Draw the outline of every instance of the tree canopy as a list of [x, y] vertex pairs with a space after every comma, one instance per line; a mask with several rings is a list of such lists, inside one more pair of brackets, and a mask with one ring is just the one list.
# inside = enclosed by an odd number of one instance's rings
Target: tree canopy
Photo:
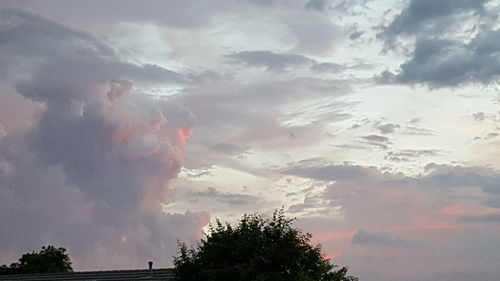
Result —
[[13, 263], [9, 266], [5, 265], [0, 265], [0, 275], [11, 274], [18, 274], [41, 273], [47, 273], [70, 272], [72, 271], [71, 260], [64, 247], [57, 248], [51, 245], [47, 246], [43, 246], [40, 252], [32, 252], [23, 254], [17, 263]]
[[309, 242], [312, 236], [292, 226], [293, 219], [287, 218], [282, 209], [274, 212], [272, 218], [265, 218], [261, 215], [257, 214], [244, 215], [236, 226], [222, 223], [218, 220], [209, 226], [209, 233], [198, 243], [197, 247], [187, 247], [185, 243], [180, 243], [179, 254], [174, 259], [176, 278], [180, 281], [232, 281], [236, 280], [245, 281], [357, 281], [357, 277], [347, 276], [347, 268], [334, 265], [322, 254], [320, 246], [311, 246]]

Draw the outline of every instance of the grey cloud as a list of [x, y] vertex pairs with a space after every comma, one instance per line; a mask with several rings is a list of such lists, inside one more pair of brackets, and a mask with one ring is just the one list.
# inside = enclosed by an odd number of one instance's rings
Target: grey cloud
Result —
[[341, 71], [345, 69], [346, 68], [342, 65], [334, 63], [317, 63], [311, 66], [311, 70], [318, 72], [325, 73], [336, 73]]
[[362, 37], [365, 32], [363, 31], [353, 30], [349, 35], [350, 40], [354, 40], [353, 41], [358, 39]]
[[[434, 134], [434, 131], [429, 129], [423, 128], [419, 125], [420, 121], [416, 119], [410, 121], [403, 124], [389, 123], [385, 123], [381, 121], [370, 122], [370, 120], [364, 120], [363, 123], [365, 124], [356, 124], [352, 126], [352, 129], [356, 129], [362, 127], [363, 125], [367, 125], [371, 123], [371, 128], [378, 130], [380, 134], [386, 135], [390, 134], [409, 135], [419, 135], [424, 136], [429, 135], [429, 136]], [[379, 142], [385, 142], [384, 136], [379, 136], [383, 138], [376, 137], [371, 139], [365, 139], [367, 140], [374, 141], [378, 138]], [[389, 141], [389, 139], [386, 140]]]
[[384, 159], [396, 162], [407, 162], [415, 160], [417, 158], [428, 156], [439, 156], [443, 154], [443, 151], [439, 150], [427, 149], [429, 150], [418, 150], [406, 149], [408, 150], [390, 151], [388, 152], [384, 158]]
[[500, 214], [486, 214], [488, 215], [470, 216], [465, 216], [460, 218], [460, 221], [466, 222], [481, 223], [500, 223]]
[[300, 164], [289, 168], [284, 170], [283, 173], [295, 175], [319, 180], [330, 181], [340, 181], [353, 180], [366, 182], [367, 181], [373, 180], [381, 176], [380, 172], [375, 168], [370, 168], [357, 165], [327, 165], [323, 166], [307, 165]]
[[[154, 23], [160, 25], [181, 28], [195, 28], [201, 26], [210, 22], [212, 16], [220, 12], [220, 7], [213, 1], [175, 0], [166, 1], [160, 0], [150, 0], [147, 5], [133, 1], [110, 0], [105, 2], [99, 0], [79, 1], [72, 3], [62, 0], [50, 0], [41, 2], [37, 1], [24, 1], [20, 0], [6, 5], [13, 8], [24, 9], [58, 21], [63, 20], [83, 24], [92, 25], [96, 23], [104, 24], [114, 24], [118, 22], [127, 22]], [[230, 2], [224, 1], [220, 1], [224, 4], [230, 4]]]
[[[380, 35], [390, 47], [395, 48], [394, 43], [403, 35], [416, 37], [414, 48], [408, 60], [400, 65], [400, 69], [395, 72], [385, 71], [377, 77], [378, 81], [385, 83], [418, 84], [426, 84], [433, 87], [457, 86], [470, 83], [488, 83], [495, 80], [500, 74], [500, 61], [495, 54], [500, 50], [499, 31], [491, 28], [491, 22], [495, 21], [496, 12], [487, 8], [488, 0], [475, 1], [471, 0], [421, 1], [410, 1], [408, 5]], [[463, 24], [463, 15], [472, 16], [471, 13], [479, 18], [469, 32], [472, 39], [468, 41], [452, 36]]]
[[367, 136], [363, 136], [362, 138], [368, 141], [380, 143], [385, 143], [389, 142], [389, 138], [383, 136], [375, 135], [369, 135]]
[[316, 54], [321, 54], [331, 50], [335, 47], [335, 43], [342, 40], [342, 31], [340, 27], [332, 23], [329, 17], [326, 15], [315, 13], [308, 13], [298, 17], [293, 15], [289, 18], [285, 20], [287, 22], [297, 39], [297, 43], [295, 49], [296, 52], [315, 55]]
[[263, 6], [267, 7], [271, 7], [277, 5], [281, 3], [283, 3], [283, 1], [279, 0], [244, 0], [255, 5]]
[[327, 12], [331, 11], [338, 12], [353, 12], [353, 10], [360, 7], [364, 7], [369, 0], [339, 0], [335, 1], [329, 0], [308, 0], [304, 5], [305, 9], [312, 10], [319, 12]]
[[286, 211], [295, 214], [299, 215], [302, 217], [327, 217], [338, 216], [342, 212], [340, 208], [335, 205], [331, 200], [324, 198], [323, 194], [321, 193], [314, 194], [314, 192], [308, 192], [306, 189], [306, 195], [301, 203], [290, 205]]
[[435, 132], [434, 131], [429, 129], [423, 128], [416, 126], [411, 126], [410, 125], [403, 127], [403, 129], [399, 132], [402, 134], [410, 135], [414, 135], [429, 136], [434, 135]]
[[6, 132], [5, 127], [1, 121], [0, 123], [0, 139], [1, 139], [6, 136], [7, 133]]
[[264, 67], [270, 71], [280, 71], [287, 70], [295, 66], [304, 66], [309, 65], [314, 63], [314, 60], [301, 55], [291, 54], [281, 54], [268, 51], [245, 51], [225, 56], [239, 62], [243, 63], [248, 66], [260, 67]]
[[215, 151], [230, 155], [242, 155], [248, 153], [248, 149], [243, 148], [237, 145], [228, 143], [218, 143], [212, 146], [212, 147]]
[[490, 140], [488, 139], [492, 139], [495, 138], [499, 136], [499, 133], [495, 132], [490, 132], [492, 133], [488, 133], [484, 138]]
[[[287, 104], [299, 102], [306, 99], [320, 99], [340, 97], [349, 91], [344, 85], [342, 81], [325, 80], [303, 77], [292, 77], [276, 78], [271, 76], [250, 84], [242, 84], [235, 80], [216, 77], [183, 91], [183, 95], [180, 95], [173, 100], [190, 108], [198, 117], [196, 132], [190, 140], [192, 144], [199, 144], [198, 148], [204, 150], [190, 153], [206, 153], [207, 157], [213, 157], [221, 161], [220, 157], [227, 157], [228, 155], [215, 154], [213, 149], [214, 144], [222, 143], [235, 144], [245, 143], [246, 145], [256, 149], [269, 149], [312, 145], [311, 140], [324, 134], [323, 128], [326, 124], [344, 118], [341, 105], [330, 104], [325, 108], [321, 108], [322, 113], [313, 117], [315, 122], [301, 126], [286, 127], [282, 120], [300, 117], [301, 109], [291, 114], [280, 114]], [[190, 158], [189, 163], [203, 161]], [[194, 149], [195, 145], [191, 145], [189, 149]]]
[[500, 174], [495, 169], [484, 167], [471, 167], [457, 166], [441, 165], [432, 163], [425, 166], [425, 169], [428, 174], [420, 179], [422, 181], [422, 185], [430, 187], [446, 188], [470, 186], [479, 186], [486, 192], [494, 194], [500, 194]]
[[498, 198], [494, 198], [482, 201], [482, 205], [495, 208], [499, 208], [500, 210], [500, 197], [496, 197]]
[[383, 172], [375, 167], [366, 167], [358, 165], [354, 165], [344, 164], [338, 165], [326, 163], [320, 163], [297, 162], [297, 163], [288, 165], [291, 166], [281, 171], [286, 174], [291, 174], [316, 180], [331, 181], [356, 182], [367, 187], [377, 186], [390, 184], [392, 186], [411, 188], [437, 188], [442, 190], [447, 189], [470, 187], [480, 187], [485, 192], [493, 196], [500, 194], [500, 172], [491, 168], [479, 166], [469, 167], [430, 163], [425, 166], [425, 174], [414, 177], [406, 176], [402, 174], [395, 174]]
[[484, 136], [483, 137], [479, 136], [474, 137], [474, 140], [491, 140], [497, 138], [500, 134], [497, 132], [491, 132], [489, 133]]
[[13, 112], [26, 109], [33, 112], [18, 116], [29, 119], [25, 125], [17, 117], [5, 124], [6, 133], [0, 140], [0, 223], [10, 226], [0, 236], [1, 251], [32, 251], [47, 243], [62, 244], [69, 248], [78, 268], [83, 269], [108, 267], [119, 268], [140, 266], [152, 256], [163, 264], [170, 264], [170, 257], [164, 253], [174, 253], [178, 238], [197, 239], [201, 236], [201, 227], [208, 223], [209, 215], [205, 213], [164, 214], [155, 211], [161, 208], [160, 202], [171, 200], [169, 181], [177, 176], [183, 161], [182, 156], [186, 138], [195, 122], [194, 115], [181, 106], [148, 98], [136, 92], [132, 83], [142, 84], [185, 83], [183, 76], [152, 65], [137, 66], [121, 61], [109, 47], [88, 34], [70, 29], [28, 13], [2, 9], [0, 23], [0, 57], [14, 57], [23, 62], [23, 68], [11, 61], [3, 73], [5, 78], [0, 86], [2, 93], [2, 109], [10, 104]]
[[[332, 230], [332, 226], [339, 225], [339, 229], [357, 229], [362, 228], [353, 237], [351, 241], [353, 247], [341, 258], [352, 264], [357, 260], [364, 259], [367, 266], [373, 263], [373, 253], [378, 259], [388, 251], [390, 256], [394, 253], [391, 248], [418, 248], [418, 252], [428, 254], [429, 266], [438, 263], [433, 269], [436, 273], [429, 274], [429, 280], [439, 279], [449, 274], [442, 275], [442, 265], [448, 262], [451, 254], [462, 257], [464, 262], [497, 260], [498, 253], [491, 249], [491, 245], [498, 245], [497, 239], [489, 225], [498, 224], [498, 216], [461, 218], [451, 222], [437, 212], [446, 204], [455, 203], [459, 200], [464, 200], [463, 196], [457, 194], [469, 194], [470, 190], [476, 191], [478, 186], [487, 192], [485, 198], [496, 198], [498, 193], [492, 193], [486, 188], [494, 188], [500, 181], [500, 172], [487, 167], [467, 167], [431, 164], [425, 173], [417, 176], [411, 177], [400, 174], [383, 173], [381, 169], [371, 168], [349, 164], [340, 165], [312, 161], [292, 163], [284, 173], [292, 170], [291, 174], [321, 181], [335, 181], [335, 183], [325, 182], [327, 189], [320, 197], [331, 205], [342, 206], [342, 223], [332, 220], [324, 233]], [[438, 222], [449, 222], [452, 227], [461, 221], [459, 229], [426, 229], [427, 219], [429, 223]], [[332, 251], [338, 251], [342, 244], [341, 238], [329, 241]], [[400, 256], [393, 259], [385, 255], [383, 264], [390, 260], [403, 266], [407, 264], [406, 261], [399, 263]], [[483, 196], [467, 197], [468, 202], [481, 203]], [[389, 278], [381, 277], [376, 280], [401, 280], [409, 274], [402, 274], [401, 276]], [[415, 222], [415, 218], [422, 218], [423, 223]], [[435, 237], [436, 233], [440, 238], [434, 240], [427, 237]], [[381, 265], [373, 265], [374, 271]], [[454, 233], [450, 237], [445, 233]], [[458, 239], [454, 234], [461, 235]], [[341, 173], [345, 175], [338, 175], [334, 173]], [[332, 236], [338, 233], [333, 231]], [[466, 234], [471, 237], [462, 237]]]
[[323, 11], [328, 8], [330, 4], [330, 0], [310, 0], [304, 4], [306, 9], [312, 9], [318, 11]]
[[78, 56], [82, 57], [98, 55], [104, 57], [114, 57], [114, 51], [109, 47], [103, 44], [86, 33], [70, 29], [43, 18], [22, 11], [6, 9], [0, 7], [0, 14], [1, 18], [0, 23], [0, 43], [2, 55], [20, 56], [35, 59], [39, 58], [72, 57]]
[[413, 247], [422, 246], [422, 243], [415, 241], [405, 240], [402, 238], [389, 235], [385, 233], [379, 232], [373, 232], [362, 230], [358, 230], [352, 239], [350, 243], [361, 245], [377, 245], [389, 247]]
[[[9, 167], [5, 174], [0, 171], [0, 203], [2, 211], [0, 215], [0, 223], [10, 226], [2, 229], [2, 234], [0, 238], [2, 242], [1, 250], [14, 252], [18, 256], [25, 252], [39, 249], [40, 245], [49, 243], [63, 245], [68, 248], [77, 269], [93, 269], [143, 267], [144, 260], [153, 259], [159, 264], [167, 266], [171, 263], [170, 257], [164, 252], [176, 252], [177, 240], [181, 237], [192, 242], [202, 236], [200, 226], [208, 222], [208, 214], [202, 213], [168, 214], [141, 212], [132, 208], [125, 211], [84, 195], [80, 187], [69, 183], [60, 167], [38, 165], [34, 159], [25, 135], [16, 133], [8, 135], [0, 141], [0, 157]], [[5, 263], [13, 261], [3, 260]]]
[[486, 83], [495, 79], [500, 75], [500, 61], [495, 54], [500, 50], [499, 31], [491, 31], [488, 30], [480, 32], [469, 44], [451, 40], [418, 38], [411, 58], [400, 66], [400, 71], [395, 73], [388, 72], [384, 72], [378, 79], [383, 82], [388, 83], [401, 83], [405, 84], [426, 83], [433, 87], [456, 86], [466, 83], [471, 83], [475, 82]]
[[485, 12], [484, 5], [490, 0], [443, 0], [439, 1], [427, 0], [411, 0], [403, 10], [384, 30], [384, 35], [389, 37], [401, 35], [407, 35], [426, 32], [436, 32], [444, 29], [459, 19], [451, 18], [467, 12], [474, 12], [480, 14]]
[[385, 124], [377, 125], [376, 127], [380, 132], [380, 133], [384, 134], [388, 134], [393, 133], [397, 130], [396, 129], [400, 128], [400, 125], [396, 124], [389, 123]]
[[474, 120], [479, 121], [484, 121], [486, 117], [485, 113], [483, 112], [476, 112], [478, 113], [474, 113], [473, 116]]
[[[40, 80], [57, 79], [75, 82], [85, 80], [98, 81], [116, 79], [130, 79], [136, 82], [176, 84], [187, 84], [190, 79], [174, 72], [152, 64], [136, 65], [120, 61], [112, 48], [102, 43], [90, 34], [65, 27], [43, 18], [25, 12], [0, 8], [0, 55], [0, 61], [4, 61], [4, 73], [10, 73], [17, 76], [11, 79], [22, 79], [18, 73], [31, 72], [40, 67], [35, 78]], [[79, 77], [74, 76], [78, 73]]]
[[211, 199], [224, 204], [235, 205], [249, 205], [258, 203], [259, 198], [255, 196], [251, 195], [234, 193], [227, 193], [221, 192], [212, 187], [210, 187], [203, 191], [193, 192], [189, 193], [191, 197], [195, 198], [200, 197]]
[[362, 143], [367, 144], [372, 146], [377, 147], [381, 149], [387, 149], [389, 144], [391, 144], [390, 139], [384, 136], [374, 135], [367, 135], [369, 136], [364, 136], [360, 138], [363, 140]]

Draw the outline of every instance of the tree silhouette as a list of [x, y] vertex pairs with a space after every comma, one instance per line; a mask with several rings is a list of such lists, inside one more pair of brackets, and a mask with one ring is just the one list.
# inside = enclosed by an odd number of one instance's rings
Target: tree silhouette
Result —
[[72, 270], [71, 264], [73, 264], [64, 247], [55, 248], [54, 246], [50, 245], [48, 246], [43, 246], [40, 252], [32, 252], [23, 254], [17, 263], [13, 263], [9, 266], [5, 265], [0, 266], [0, 274], [18, 274], [41, 273], [71, 272]]
[[356, 277], [348, 276], [346, 266], [336, 270], [337, 266], [333, 265], [321, 253], [320, 246], [313, 246], [309, 244], [311, 235], [291, 226], [294, 219], [289, 219], [284, 215], [284, 211], [281, 209], [274, 212], [272, 218], [266, 218], [258, 214], [244, 215], [237, 225], [223, 224], [217, 220], [215, 225], [210, 225], [208, 235], [194, 248], [188, 248], [184, 243], [180, 243], [179, 255], [174, 259], [176, 279], [180, 281], [231, 281], [235, 280], [246, 281], [358, 281]]

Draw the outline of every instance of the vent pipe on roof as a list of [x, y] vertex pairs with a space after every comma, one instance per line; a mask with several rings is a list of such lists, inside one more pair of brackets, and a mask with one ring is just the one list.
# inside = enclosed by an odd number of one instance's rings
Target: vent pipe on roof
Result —
[[153, 261], [149, 261], [148, 263], [149, 267], [150, 272], [153, 268]]

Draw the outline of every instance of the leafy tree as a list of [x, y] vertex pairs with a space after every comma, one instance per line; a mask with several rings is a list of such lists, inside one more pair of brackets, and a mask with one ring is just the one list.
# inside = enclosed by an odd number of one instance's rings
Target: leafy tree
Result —
[[61, 247], [57, 248], [51, 245], [47, 246], [43, 246], [40, 252], [34, 252], [23, 254], [17, 263], [13, 263], [9, 266], [5, 265], [0, 265], [0, 274], [18, 274], [41, 273], [71, 272], [72, 270], [71, 264], [72, 264], [71, 260], [67, 253], [65, 248]]
[[343, 267], [337, 270], [321, 252], [320, 246], [311, 246], [309, 243], [311, 235], [291, 226], [294, 219], [289, 219], [284, 215], [284, 211], [281, 209], [274, 212], [272, 218], [266, 218], [258, 214], [244, 215], [237, 225], [223, 224], [217, 220], [215, 225], [209, 225], [209, 234], [194, 248], [188, 248], [185, 243], [180, 243], [179, 255], [174, 259], [176, 279], [180, 281], [232, 281], [236, 280], [243, 281], [357, 281], [357, 277], [347, 276], [347, 268]]

